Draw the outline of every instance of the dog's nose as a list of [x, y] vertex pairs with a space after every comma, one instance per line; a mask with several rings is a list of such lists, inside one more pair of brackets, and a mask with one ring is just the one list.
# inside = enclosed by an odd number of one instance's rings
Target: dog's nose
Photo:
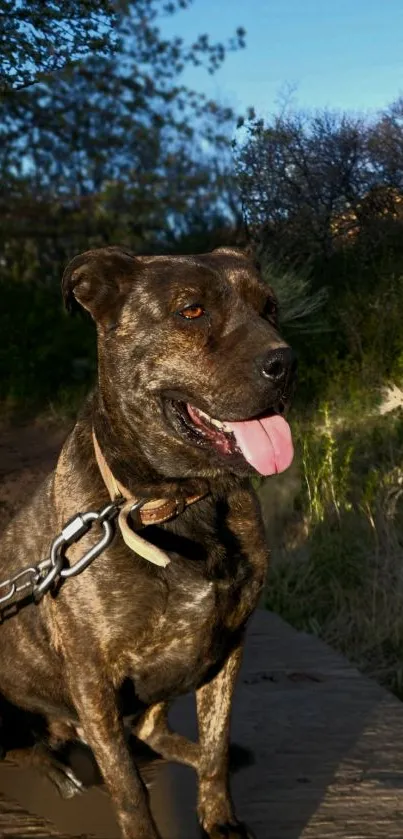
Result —
[[294, 351], [289, 347], [279, 347], [269, 351], [266, 355], [263, 361], [262, 372], [265, 377], [275, 385], [281, 385], [296, 375], [297, 365], [297, 361]]

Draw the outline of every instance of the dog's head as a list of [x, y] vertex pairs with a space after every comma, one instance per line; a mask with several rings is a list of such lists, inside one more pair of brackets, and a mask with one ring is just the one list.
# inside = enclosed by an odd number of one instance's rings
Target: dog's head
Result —
[[98, 327], [99, 389], [101, 403], [116, 434], [122, 434], [159, 474], [166, 477], [211, 476], [226, 472], [242, 474], [271, 474], [289, 467], [293, 452], [289, 427], [283, 416], [292, 395], [296, 364], [292, 351], [279, 335], [277, 324], [277, 307], [273, 292], [261, 279], [253, 263], [240, 251], [226, 247], [198, 256], [169, 256], [137, 257], [121, 248], [110, 247], [86, 252], [72, 260], [63, 276], [63, 292], [67, 307], [71, 309], [78, 303], [90, 312]]

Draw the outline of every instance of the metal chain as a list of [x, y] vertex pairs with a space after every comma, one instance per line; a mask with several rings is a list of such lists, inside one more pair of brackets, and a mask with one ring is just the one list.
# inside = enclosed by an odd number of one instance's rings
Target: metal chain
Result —
[[[61, 533], [53, 540], [50, 551], [50, 556], [36, 565], [30, 566], [20, 571], [14, 576], [0, 583], [0, 611], [7, 605], [13, 605], [17, 602], [14, 598], [24, 592], [22, 600], [30, 593], [36, 602], [50, 589], [58, 578], [66, 578], [78, 575], [112, 542], [115, 534], [113, 522], [124, 499], [119, 499], [108, 504], [98, 512], [90, 511], [72, 517], [62, 529]], [[77, 542], [89, 531], [96, 521], [102, 526], [103, 534], [96, 544], [91, 548], [72, 566], [65, 566], [65, 552], [68, 547]]]

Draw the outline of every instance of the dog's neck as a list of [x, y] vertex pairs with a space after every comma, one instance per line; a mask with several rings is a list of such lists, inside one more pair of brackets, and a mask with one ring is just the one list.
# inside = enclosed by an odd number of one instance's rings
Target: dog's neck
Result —
[[[168, 553], [172, 551], [194, 559], [206, 560], [206, 534], [216, 533], [217, 528], [225, 529], [229, 500], [234, 490], [236, 495], [241, 487], [246, 489], [247, 479], [230, 476], [215, 480], [197, 479], [170, 480], [153, 472], [147, 463], [141, 450], [128, 450], [115, 435], [109, 419], [95, 402], [94, 393], [86, 402], [71, 435], [66, 443], [71, 481], [75, 495], [82, 495], [89, 507], [96, 509], [107, 502], [110, 496], [97, 462], [93, 441], [93, 428], [110, 468], [121, 484], [135, 497], [152, 499], [165, 498], [183, 499], [193, 494], [208, 492], [207, 496], [199, 502], [185, 507], [183, 514], [148, 530], [146, 534], [147, 542]], [[209, 563], [209, 574], [226, 574], [223, 566], [223, 556], [214, 554]], [[65, 479], [64, 475], [64, 491], [67, 495]], [[200, 518], [200, 504], [204, 512]]]
[[195, 495], [210, 493], [217, 495], [225, 495], [229, 489], [240, 482], [235, 476], [220, 477], [212, 479], [201, 477], [169, 478], [158, 473], [148, 461], [139, 444], [132, 439], [132, 435], [121, 433], [125, 426], [124, 420], [119, 417], [119, 432], [118, 434], [100, 393], [96, 389], [89, 399], [80, 417], [80, 424], [84, 432], [83, 442], [92, 460], [96, 463], [92, 434], [93, 430], [109, 468], [118, 482], [128, 489], [131, 494], [136, 497], [161, 498], [184, 498]]

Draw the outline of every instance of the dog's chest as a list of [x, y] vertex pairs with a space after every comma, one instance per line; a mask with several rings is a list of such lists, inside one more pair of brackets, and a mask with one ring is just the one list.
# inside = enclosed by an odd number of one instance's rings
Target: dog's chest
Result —
[[119, 661], [119, 679], [129, 676], [133, 681], [136, 694], [141, 701], [148, 704], [170, 698], [198, 687], [210, 670], [226, 658], [234, 642], [237, 627], [231, 626], [233, 611], [229, 605], [226, 587], [218, 587], [212, 581], [200, 580], [191, 586], [184, 585], [171, 593], [163, 611], [147, 620], [138, 641], [126, 648]]

